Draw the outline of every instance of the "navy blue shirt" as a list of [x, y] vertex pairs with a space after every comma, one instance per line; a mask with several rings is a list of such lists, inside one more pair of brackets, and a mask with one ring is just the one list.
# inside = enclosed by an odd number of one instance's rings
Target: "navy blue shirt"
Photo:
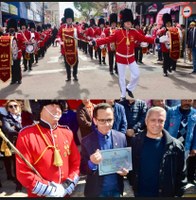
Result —
[[158, 191], [159, 189], [159, 173], [161, 161], [163, 156], [164, 146], [164, 141], [163, 137], [159, 139], [154, 139], [146, 137], [145, 137], [142, 150], [141, 153], [140, 163], [139, 176], [138, 174], [139, 182], [139, 188], [138, 192], [139, 196], [144, 197], [157, 197], [159, 193]]

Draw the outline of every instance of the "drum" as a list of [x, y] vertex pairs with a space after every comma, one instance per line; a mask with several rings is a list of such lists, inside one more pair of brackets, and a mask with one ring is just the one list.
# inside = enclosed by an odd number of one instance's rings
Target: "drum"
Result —
[[12, 58], [13, 60], [17, 60], [18, 56], [18, 50], [17, 39], [15, 37], [11, 37], [11, 48]]
[[142, 47], [142, 52], [143, 54], [147, 53], [148, 49], [148, 43], [146, 42], [141, 42], [140, 46]]
[[30, 53], [34, 53], [35, 49], [35, 45], [31, 44], [28, 44], [26, 47], [26, 52], [32, 54]]

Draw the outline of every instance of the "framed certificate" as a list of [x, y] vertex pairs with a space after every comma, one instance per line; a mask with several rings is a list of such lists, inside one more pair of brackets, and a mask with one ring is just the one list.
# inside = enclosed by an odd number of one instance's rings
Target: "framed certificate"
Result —
[[127, 147], [125, 148], [118, 148], [114, 149], [102, 150], [100, 151], [102, 156], [102, 162], [98, 165], [99, 173], [100, 176], [104, 175], [113, 174], [122, 169], [123, 168], [125, 168], [129, 170], [132, 170], [132, 152], [131, 147]]

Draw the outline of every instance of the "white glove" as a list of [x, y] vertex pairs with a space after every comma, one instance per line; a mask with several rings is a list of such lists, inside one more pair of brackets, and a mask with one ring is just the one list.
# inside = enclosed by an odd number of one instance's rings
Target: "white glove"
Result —
[[68, 193], [67, 192], [63, 186], [62, 184], [58, 184], [54, 182], [51, 182], [51, 186], [55, 187], [55, 190], [54, 190], [50, 193], [47, 195], [45, 196], [48, 197], [66, 197], [64, 196]]
[[169, 41], [169, 39], [167, 35], [163, 35], [165, 36], [161, 36], [159, 39], [159, 42], [162, 43], [170, 42]]

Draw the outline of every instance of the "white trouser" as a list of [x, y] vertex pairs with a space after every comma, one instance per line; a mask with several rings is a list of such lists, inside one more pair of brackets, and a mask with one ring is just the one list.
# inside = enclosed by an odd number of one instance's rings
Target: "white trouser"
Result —
[[127, 64], [123, 64], [117, 63], [119, 79], [119, 83], [121, 92], [121, 97], [126, 97], [126, 88], [131, 91], [133, 91], [136, 87], [138, 83], [139, 79], [139, 75], [140, 75], [139, 69], [137, 64], [135, 61], [129, 64], [128, 65], [130, 72], [130, 81], [128, 85], [126, 87], [126, 80], [125, 73]]

